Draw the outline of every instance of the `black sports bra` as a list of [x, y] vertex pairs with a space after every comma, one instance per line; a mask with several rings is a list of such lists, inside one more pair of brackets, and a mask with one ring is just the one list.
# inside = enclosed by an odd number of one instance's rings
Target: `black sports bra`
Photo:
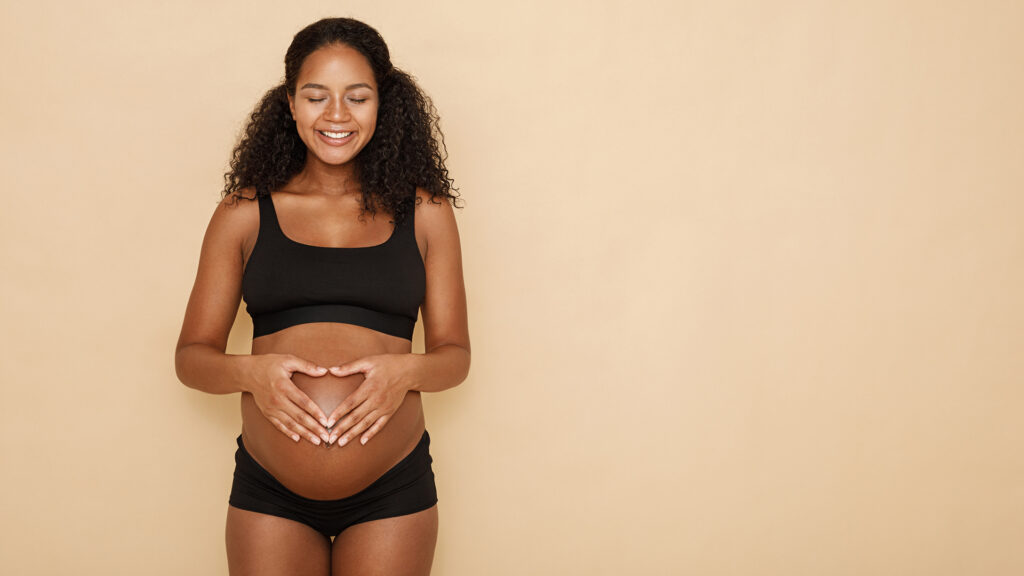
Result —
[[[254, 324], [253, 338], [263, 336], [297, 324], [320, 322], [334, 322], [352, 324], [411, 340], [425, 291], [426, 280], [425, 269], [415, 237], [413, 205], [401, 225], [395, 226], [390, 237], [382, 244], [366, 247], [326, 247], [303, 244], [286, 237], [280, 227], [273, 201], [269, 195], [258, 198], [260, 222], [257, 239], [243, 273], [242, 296]], [[408, 203], [416, 202], [413, 195]]]

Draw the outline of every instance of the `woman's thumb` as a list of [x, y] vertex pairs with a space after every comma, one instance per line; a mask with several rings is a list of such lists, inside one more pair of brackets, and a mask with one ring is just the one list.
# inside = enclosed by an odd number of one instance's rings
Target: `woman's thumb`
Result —
[[298, 371], [311, 376], [321, 376], [327, 373], [327, 368], [318, 365], [309, 361], [298, 359], [295, 360], [289, 368], [294, 371]]
[[331, 367], [330, 372], [335, 376], [339, 376], [339, 377], [351, 375], [363, 371], [362, 363], [356, 362], [352, 362], [339, 366]]

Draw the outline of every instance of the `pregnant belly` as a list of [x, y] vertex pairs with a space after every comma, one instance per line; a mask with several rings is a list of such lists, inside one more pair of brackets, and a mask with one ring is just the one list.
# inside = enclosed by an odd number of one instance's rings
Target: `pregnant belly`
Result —
[[[287, 488], [304, 497], [323, 500], [347, 497], [364, 489], [413, 450], [423, 434], [425, 425], [419, 392], [408, 392], [402, 404], [382, 428], [364, 446], [359, 442], [360, 434], [343, 446], [322, 444], [318, 447], [303, 437], [298, 443], [288, 437], [263, 416], [250, 393], [242, 393], [241, 404], [243, 427], [243, 443], [254, 459]], [[291, 379], [302, 390], [328, 415], [350, 394], [357, 389], [364, 377], [361, 373], [339, 378], [331, 375], [316, 378], [296, 372]]]

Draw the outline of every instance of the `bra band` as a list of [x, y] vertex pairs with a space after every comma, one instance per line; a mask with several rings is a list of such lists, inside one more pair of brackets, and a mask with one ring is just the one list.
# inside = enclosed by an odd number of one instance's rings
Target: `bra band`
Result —
[[298, 324], [321, 322], [333, 322], [355, 324], [406, 339], [412, 340], [416, 320], [403, 316], [376, 311], [358, 306], [339, 304], [327, 304], [296, 307], [274, 312], [253, 315], [253, 337], [259, 337]]

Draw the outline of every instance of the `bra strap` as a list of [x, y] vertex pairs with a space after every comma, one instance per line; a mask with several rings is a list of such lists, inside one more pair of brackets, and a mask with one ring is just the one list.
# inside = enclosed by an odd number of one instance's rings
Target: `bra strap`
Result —
[[280, 228], [273, 202], [270, 195], [259, 197], [260, 227], [260, 233], [265, 237], [275, 236], [280, 234]]

